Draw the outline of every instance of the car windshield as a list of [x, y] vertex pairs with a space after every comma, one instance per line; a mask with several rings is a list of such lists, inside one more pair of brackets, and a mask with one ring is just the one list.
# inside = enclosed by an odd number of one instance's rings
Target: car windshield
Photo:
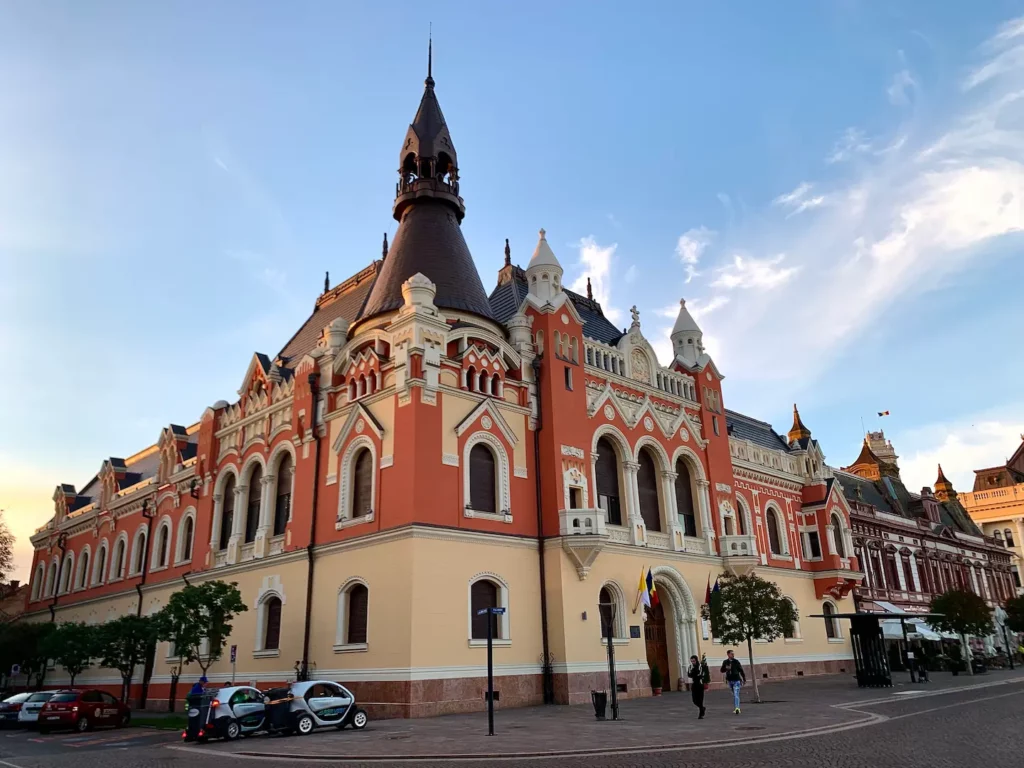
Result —
[[47, 701], [54, 695], [53, 692], [39, 692], [31, 695], [27, 700], [27, 702], [43, 702]]
[[26, 701], [32, 694], [28, 693], [19, 693], [21, 694], [16, 694], [5, 699], [4, 698], [4, 703], [21, 703]]
[[48, 700], [51, 703], [70, 702], [78, 700], [78, 693], [62, 693], [51, 696], [53, 697]]

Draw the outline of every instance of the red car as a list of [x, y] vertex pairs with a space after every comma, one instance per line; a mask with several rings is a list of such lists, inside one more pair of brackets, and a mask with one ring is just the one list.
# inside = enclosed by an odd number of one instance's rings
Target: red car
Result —
[[38, 731], [43, 734], [55, 729], [73, 729], [83, 733], [95, 726], [106, 726], [123, 727], [129, 724], [131, 715], [130, 710], [119, 700], [107, 692], [98, 690], [62, 690], [57, 692], [43, 705], [38, 718]]

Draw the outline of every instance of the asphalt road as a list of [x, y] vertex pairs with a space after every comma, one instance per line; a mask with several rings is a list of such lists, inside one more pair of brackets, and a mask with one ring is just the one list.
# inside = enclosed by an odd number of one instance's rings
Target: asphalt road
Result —
[[[640, 752], [603, 756], [541, 758], [501, 761], [492, 759], [459, 763], [470, 768], [500, 764], [526, 768], [606, 768], [633, 767], [726, 768], [807, 766], [811, 768], [1009, 768], [1024, 765], [1024, 685], [960, 691], [939, 696], [887, 696], [884, 701], [856, 705], [857, 711], [874, 717], [870, 723], [801, 738], [719, 747], [649, 753]], [[0, 735], [0, 768], [127, 768], [161, 766], [181, 768], [244, 768], [267, 763], [305, 768], [326, 765], [321, 761], [243, 758], [218, 749], [181, 750], [178, 734], [134, 729], [98, 732], [81, 736], [68, 734], [43, 737], [25, 732]], [[382, 768], [399, 765], [432, 768], [453, 764], [449, 761], [384, 762], [365, 760], [333, 763], [349, 767]], [[240, 749], [268, 748], [274, 740], [255, 739], [238, 743]], [[711, 740], [722, 723], [707, 721], [707, 738]]]

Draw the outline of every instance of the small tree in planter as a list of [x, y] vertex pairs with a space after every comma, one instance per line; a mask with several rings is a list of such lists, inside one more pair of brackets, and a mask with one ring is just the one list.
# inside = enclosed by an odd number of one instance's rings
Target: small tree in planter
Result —
[[746, 642], [754, 687], [756, 702], [761, 703], [753, 651], [753, 640], [762, 640], [770, 642], [784, 635], [797, 619], [797, 612], [792, 603], [784, 597], [776, 583], [761, 578], [753, 574], [743, 575], [724, 574], [719, 579], [718, 596], [712, 598], [710, 614], [713, 636], [724, 644], [731, 645]]
[[651, 679], [652, 695], [657, 696], [661, 695], [662, 691], [662, 684], [663, 684], [661, 672], [659, 667], [656, 663], [651, 670]]
[[964, 590], [950, 590], [932, 599], [930, 613], [937, 614], [928, 620], [931, 625], [940, 631], [956, 633], [961, 639], [963, 659], [969, 675], [973, 675], [973, 666], [966, 635], [987, 636], [992, 632], [993, 625], [991, 613], [983, 598], [972, 592]]

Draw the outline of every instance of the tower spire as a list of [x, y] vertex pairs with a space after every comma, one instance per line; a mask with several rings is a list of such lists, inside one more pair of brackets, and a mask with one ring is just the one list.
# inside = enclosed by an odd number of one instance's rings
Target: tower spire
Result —
[[432, 21], [429, 26], [428, 41], [428, 73], [426, 83], [429, 87], [434, 85], [434, 81], [432, 77]]
[[509, 239], [507, 238], [505, 239], [504, 260], [504, 264], [506, 267], [511, 265], [511, 252], [510, 248]]
[[387, 257], [389, 248], [387, 232], [385, 232], [383, 237], [382, 252], [382, 263]]
[[791, 444], [801, 440], [811, 438], [811, 431], [803, 424], [796, 404], [794, 402], [793, 411], [793, 424], [787, 436]]

